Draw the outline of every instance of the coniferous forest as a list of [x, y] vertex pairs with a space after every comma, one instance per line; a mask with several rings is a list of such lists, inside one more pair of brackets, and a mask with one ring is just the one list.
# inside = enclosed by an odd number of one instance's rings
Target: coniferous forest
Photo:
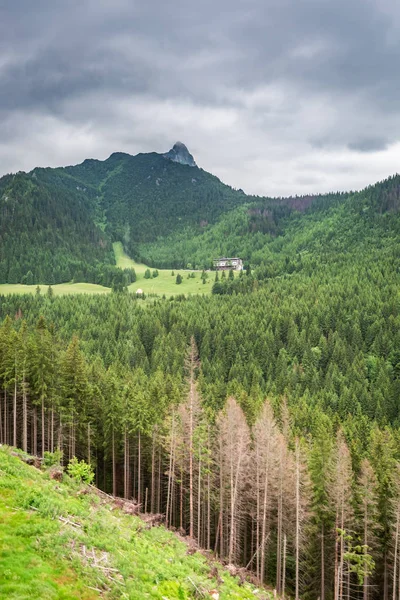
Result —
[[[321, 197], [316, 206], [281, 217], [281, 231], [260, 233], [262, 214], [250, 215], [259, 222], [253, 234], [256, 249], [241, 276], [216, 275], [211, 296], [137, 298], [121, 290], [106, 296], [54, 297], [50, 287], [48, 293], [0, 298], [0, 441], [39, 455], [61, 449], [66, 464], [74, 455], [94, 466], [96, 485], [111, 494], [137, 499], [143, 512], [162, 513], [166, 525], [196, 539], [201, 546], [215, 552], [222, 560], [247, 567], [260, 582], [274, 586], [281, 596], [314, 600], [394, 600], [400, 597], [400, 468], [399, 431], [400, 373], [399, 234], [397, 177], [358, 194]], [[223, 242], [235, 244], [235, 227]], [[243, 242], [252, 243], [250, 232]]]
[[113, 0], [0, 2], [0, 600], [400, 600], [400, 4], [390, 0], [232, 0], [184, 2]]

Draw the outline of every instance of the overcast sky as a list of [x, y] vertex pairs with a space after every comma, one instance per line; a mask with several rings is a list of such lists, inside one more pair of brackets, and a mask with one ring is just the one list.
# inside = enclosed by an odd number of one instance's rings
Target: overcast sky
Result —
[[184, 141], [200, 166], [248, 193], [278, 195], [361, 188], [400, 170], [400, 3], [392, 0], [179, 0], [0, 0], [0, 174], [42, 166], [76, 164], [89, 157], [105, 159], [113, 152], [166, 152], [176, 140]]

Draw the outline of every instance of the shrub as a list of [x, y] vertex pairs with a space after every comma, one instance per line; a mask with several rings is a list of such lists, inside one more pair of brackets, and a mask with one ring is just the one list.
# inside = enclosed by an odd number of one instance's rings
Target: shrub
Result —
[[94, 473], [92, 467], [83, 460], [79, 461], [76, 457], [73, 457], [68, 466], [67, 471], [70, 476], [74, 479], [81, 482], [89, 484], [93, 481], [94, 477]]
[[56, 452], [44, 452], [43, 462], [43, 466], [47, 468], [49, 468], [55, 466], [59, 466], [61, 463], [62, 458], [63, 454], [61, 450], [59, 449], [58, 449], [54, 451]]

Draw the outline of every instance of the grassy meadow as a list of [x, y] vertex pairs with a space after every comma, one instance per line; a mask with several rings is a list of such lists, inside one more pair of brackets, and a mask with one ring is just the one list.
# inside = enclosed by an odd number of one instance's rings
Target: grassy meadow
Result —
[[[136, 293], [137, 289], [142, 289], [145, 294], [155, 294], [168, 296], [179, 294], [209, 294], [215, 279], [215, 273], [208, 273], [208, 278], [205, 284], [202, 283], [201, 276], [201, 271], [173, 270], [175, 271], [158, 269], [158, 276], [147, 280], [144, 275], [149, 266], [133, 261], [130, 257], [126, 255], [120, 242], [117, 242], [113, 244], [116, 261], [117, 266], [121, 268], [134, 268], [138, 279], [128, 288], [131, 292]], [[182, 284], [176, 285], [176, 277], [179, 272], [182, 277]], [[194, 273], [194, 277], [187, 278], [190, 273]], [[149, 269], [152, 274], [154, 269]]]
[[198, 552], [190, 553], [187, 544], [162, 526], [152, 527], [142, 520], [123, 511], [124, 503], [110, 499], [87, 488], [64, 475], [62, 482], [51, 480], [48, 473], [27, 465], [11, 454], [11, 449], [3, 446], [0, 451], [0, 600], [93, 600], [97, 598], [137, 600], [153, 599], [184, 600], [210, 596], [214, 589], [220, 600], [251, 600], [273, 598], [266, 590], [257, 590], [247, 583], [240, 585], [238, 579], [230, 575], [222, 565]]
[[[137, 276], [137, 281], [129, 286], [129, 291], [134, 294], [139, 288], [146, 294], [153, 294], [169, 296], [180, 294], [188, 295], [193, 294], [210, 294], [215, 277], [215, 273], [209, 272], [205, 285], [201, 279], [201, 271], [175, 270], [173, 276], [171, 270], [158, 270], [158, 277], [146, 279], [145, 274], [148, 266], [134, 261], [124, 252], [121, 242], [117, 242], [113, 244], [117, 267], [122, 268], [134, 268]], [[51, 286], [55, 296], [83, 293], [88, 294], [102, 294], [110, 292], [110, 288], [90, 283], [64, 283]], [[0, 284], [0, 295], [36, 293], [37, 285], [9, 284]], [[182, 284], [176, 285], [176, 277], [179, 272], [182, 277]], [[41, 292], [46, 293], [48, 285], [40, 285]], [[188, 278], [189, 273], [194, 273], [194, 277]], [[152, 274], [154, 269], [149, 269]]]
[[[102, 294], [110, 292], [109, 288], [100, 285], [89, 283], [64, 283], [51, 286], [55, 296], [59, 296], [71, 294], [85, 293], [86, 294]], [[0, 295], [19, 294], [36, 294], [37, 285], [9, 284], [0, 284]], [[48, 285], [40, 285], [41, 293], [45, 294], [48, 289]]]

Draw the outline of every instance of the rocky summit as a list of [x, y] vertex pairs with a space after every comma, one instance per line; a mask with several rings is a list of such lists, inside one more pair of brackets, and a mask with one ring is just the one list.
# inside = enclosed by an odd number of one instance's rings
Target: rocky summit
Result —
[[163, 155], [166, 158], [175, 162], [193, 167], [197, 166], [195, 161], [193, 157], [190, 153], [186, 145], [179, 141], [174, 144], [173, 148]]

